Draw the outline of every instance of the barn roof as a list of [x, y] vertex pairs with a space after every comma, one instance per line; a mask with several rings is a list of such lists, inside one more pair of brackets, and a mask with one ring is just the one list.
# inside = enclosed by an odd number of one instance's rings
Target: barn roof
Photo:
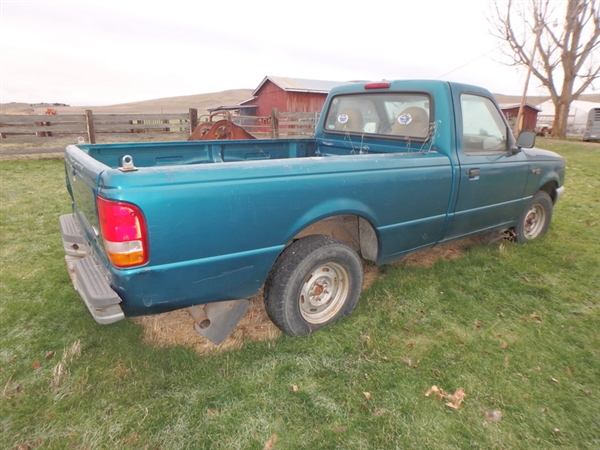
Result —
[[322, 93], [327, 94], [334, 87], [352, 83], [350, 82], [320, 80], [316, 80], [296, 78], [272, 76], [266, 76], [259, 85], [253, 92], [253, 95], [256, 95], [267, 81], [270, 81], [279, 87], [283, 90], [291, 92], [299, 92]]
[[[520, 104], [509, 104], [503, 103], [505, 104], [499, 104], [499, 105], [502, 110], [506, 110], [520, 107]], [[528, 103], [527, 102], [524, 106], [528, 107], [539, 112], [543, 111], [542, 110], [541, 108], [535, 106]]]

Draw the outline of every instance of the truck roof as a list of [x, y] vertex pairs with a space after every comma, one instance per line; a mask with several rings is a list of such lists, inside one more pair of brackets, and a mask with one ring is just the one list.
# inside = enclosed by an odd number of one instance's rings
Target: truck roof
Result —
[[482, 94], [492, 97], [491, 93], [488, 90], [478, 86], [449, 81], [439, 80], [412, 79], [410, 80], [387, 80], [359, 82], [335, 87], [331, 89], [330, 94], [336, 94], [372, 90], [376, 91], [397, 90], [425, 91], [432, 90], [437, 90], [444, 86], [452, 91], [465, 91]]

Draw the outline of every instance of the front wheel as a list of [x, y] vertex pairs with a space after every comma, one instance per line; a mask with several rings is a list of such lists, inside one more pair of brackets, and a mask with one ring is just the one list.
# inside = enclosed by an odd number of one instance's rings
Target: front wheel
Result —
[[267, 312], [272, 321], [284, 332], [293, 336], [306, 335], [335, 321], [353, 311], [358, 301], [362, 287], [363, 272], [361, 258], [347, 245], [331, 237], [322, 235], [313, 235], [298, 240], [289, 246], [279, 257], [270, 273], [265, 286], [265, 304]]
[[553, 203], [548, 193], [544, 191], [539, 191], [534, 194], [527, 207], [521, 215], [515, 228], [516, 242], [526, 242], [536, 238], [546, 233], [548, 229], [551, 220], [553, 208]]

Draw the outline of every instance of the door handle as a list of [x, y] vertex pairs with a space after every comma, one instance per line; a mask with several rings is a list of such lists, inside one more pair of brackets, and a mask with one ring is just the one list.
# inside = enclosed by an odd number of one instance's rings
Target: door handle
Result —
[[472, 168], [468, 170], [466, 172], [470, 179], [471, 178], [475, 178], [479, 176], [480, 174], [480, 169], [476, 168]]

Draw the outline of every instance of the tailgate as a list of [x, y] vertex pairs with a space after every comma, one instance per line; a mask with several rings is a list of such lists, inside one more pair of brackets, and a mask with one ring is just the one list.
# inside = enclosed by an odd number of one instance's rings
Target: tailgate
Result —
[[109, 167], [99, 162], [75, 146], [68, 146], [65, 155], [65, 164], [67, 188], [71, 195], [73, 202], [73, 211], [80, 226], [82, 231], [87, 237], [90, 242], [94, 242], [98, 236], [99, 229], [99, 225], [96, 208], [96, 197], [98, 190], [98, 182], [100, 174]]
[[98, 181], [101, 173], [109, 167], [94, 159], [80, 149], [74, 146], [68, 146], [65, 155], [66, 184], [73, 201], [72, 205], [73, 213], [61, 216], [59, 222], [69, 272], [75, 288], [79, 293], [95, 320], [100, 323], [107, 324], [123, 319], [124, 315], [120, 305], [121, 299], [111, 287], [105, 265], [99, 261], [99, 257], [104, 258], [104, 250], [102, 245], [98, 245], [99, 233], [100, 229], [96, 206], [96, 197], [98, 190]]

